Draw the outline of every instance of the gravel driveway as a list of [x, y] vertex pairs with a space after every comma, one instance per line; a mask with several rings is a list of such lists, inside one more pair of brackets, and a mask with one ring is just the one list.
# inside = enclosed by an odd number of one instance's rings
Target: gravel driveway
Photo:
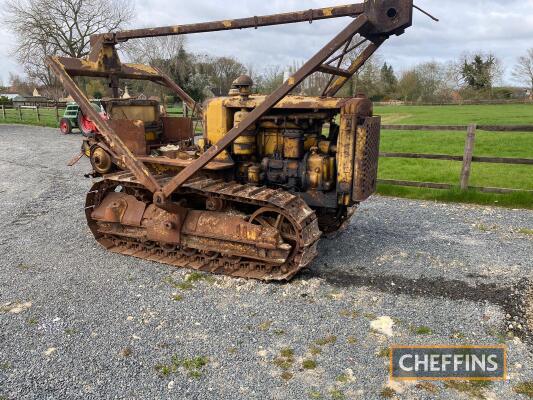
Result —
[[[533, 212], [374, 197], [362, 206], [347, 229], [336, 238], [320, 242], [320, 258], [289, 284], [272, 284], [196, 274], [147, 261], [111, 254], [96, 244], [86, 226], [83, 212], [84, 196], [92, 182], [82, 176], [89, 170], [86, 159], [70, 169], [66, 164], [80, 146], [80, 135], [61, 136], [55, 129], [0, 125], [0, 399], [126, 398], [131, 399], [376, 399], [389, 396], [402, 399], [461, 398], [511, 399], [528, 397], [517, 394], [533, 381], [533, 346], [526, 328], [524, 301], [533, 266]], [[495, 344], [506, 342], [509, 353], [509, 381], [483, 384], [389, 382], [387, 348], [392, 344]], [[371, 329], [372, 321], [393, 322], [392, 329]]]

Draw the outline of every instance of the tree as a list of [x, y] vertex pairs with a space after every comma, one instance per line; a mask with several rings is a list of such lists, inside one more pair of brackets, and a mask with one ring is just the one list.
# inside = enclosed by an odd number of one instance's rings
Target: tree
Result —
[[472, 55], [464, 55], [461, 61], [460, 67], [461, 75], [467, 87], [479, 91], [484, 91], [491, 90], [498, 78], [500, 78], [503, 72], [502, 70], [501, 63], [494, 55], [490, 54], [484, 55], [479, 53]]
[[46, 55], [59, 55], [78, 58], [86, 56], [90, 50], [89, 41], [91, 35], [99, 33], [112, 31], [122, 28], [133, 16], [134, 12], [132, 2], [125, 0], [6, 0], [4, 7], [4, 21], [15, 35], [18, 43], [13, 52], [17, 59], [24, 67], [26, 72], [31, 79], [35, 79], [45, 85], [56, 85], [55, 79], [43, 62]]
[[533, 47], [527, 51], [527, 55], [519, 57], [517, 62], [512, 73], [515, 80], [526, 85], [530, 90], [533, 96]]
[[392, 65], [389, 65], [385, 62], [382, 67], [380, 73], [380, 78], [382, 86], [382, 91], [385, 96], [392, 97], [395, 95], [397, 88], [398, 80], [394, 72]]

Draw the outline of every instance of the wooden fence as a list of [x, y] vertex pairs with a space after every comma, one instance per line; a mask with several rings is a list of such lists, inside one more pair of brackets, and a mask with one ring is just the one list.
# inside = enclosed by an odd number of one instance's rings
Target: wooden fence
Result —
[[[533, 159], [519, 158], [487, 157], [473, 156], [475, 146], [476, 130], [496, 132], [518, 132], [533, 133], [533, 125], [478, 125], [472, 124], [467, 126], [460, 125], [442, 126], [420, 125], [382, 125], [382, 129], [389, 130], [430, 131], [466, 131], [466, 137], [464, 150], [464, 154], [460, 156], [437, 154], [401, 153], [380, 153], [380, 157], [389, 158], [399, 158], [422, 159], [455, 161], [462, 162], [462, 168], [459, 180], [459, 185], [462, 190], [473, 189], [488, 193], [507, 193], [522, 192], [533, 193], [533, 190], [528, 190], [488, 187], [481, 187], [469, 186], [470, 177], [472, 162], [524, 165], [533, 165]], [[450, 189], [459, 186], [445, 183], [419, 182], [412, 181], [390, 180], [377, 180], [381, 183], [399, 186], [439, 189]]]
[[22, 121], [29, 115], [34, 117], [39, 122], [41, 122], [43, 116], [47, 116], [51, 118], [54, 118], [56, 122], [59, 122], [62, 117], [63, 108], [60, 108], [58, 104], [52, 107], [36, 106], [20, 106], [16, 107], [3, 105], [0, 105], [0, 116], [4, 121], [9, 117], [16, 118]]

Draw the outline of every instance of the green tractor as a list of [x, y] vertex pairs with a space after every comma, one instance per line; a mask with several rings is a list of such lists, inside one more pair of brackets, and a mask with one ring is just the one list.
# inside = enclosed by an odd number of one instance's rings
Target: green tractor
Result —
[[[62, 118], [59, 124], [59, 128], [61, 133], [66, 135], [72, 133], [74, 129], [79, 129], [84, 136], [89, 137], [97, 130], [93, 122], [84, 116], [78, 104], [74, 102], [68, 102]], [[101, 100], [91, 100], [91, 103], [94, 109], [101, 114], [105, 114]]]

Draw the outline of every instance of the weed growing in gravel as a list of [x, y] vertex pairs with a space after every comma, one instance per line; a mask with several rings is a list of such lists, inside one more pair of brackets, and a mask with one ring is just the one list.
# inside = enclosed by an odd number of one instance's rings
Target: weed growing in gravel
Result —
[[348, 344], [353, 345], [357, 344], [358, 342], [358, 340], [353, 336], [348, 336], [346, 340]]
[[34, 318], [28, 318], [27, 322], [28, 324], [33, 326], [38, 324], [38, 319]]
[[345, 400], [346, 398], [345, 394], [341, 391], [338, 389], [333, 389], [331, 390], [330, 391], [330, 395], [333, 400]]
[[289, 348], [285, 348], [280, 350], [280, 355], [273, 360], [273, 364], [285, 371], [290, 369], [293, 365], [294, 361], [294, 353], [293, 349]]
[[236, 354], [238, 350], [236, 347], [231, 347], [228, 349], [228, 353], [232, 354]]
[[371, 313], [364, 313], [363, 316], [368, 319], [370, 320], [374, 320], [378, 318], [377, 317], [375, 314]]
[[522, 228], [518, 230], [518, 233], [528, 235], [533, 235], [533, 229], [523, 228]]
[[10, 369], [11, 367], [10, 363], [8, 362], [3, 362], [1, 363], [0, 364], [0, 370], [2, 371], [6, 371]]
[[515, 386], [513, 389], [515, 393], [524, 395], [530, 397], [528, 398], [533, 398], [533, 381], [526, 381], [528, 382], [523, 382]]
[[209, 283], [213, 283], [217, 280], [212, 276], [204, 273], [196, 272], [190, 272], [192, 273], [188, 274], [185, 280], [187, 282], [197, 282], [204, 281]]
[[215, 282], [215, 280], [212, 276], [205, 274], [197, 272], [192, 272], [186, 276], [185, 280], [178, 282], [170, 276], [164, 277], [164, 282], [177, 289], [183, 290], [185, 291], [194, 289], [193, 283], [197, 282], [204, 281], [211, 283]]
[[309, 390], [308, 397], [311, 399], [322, 399], [323, 397], [323, 395], [319, 392], [315, 390], [311, 390], [310, 392]]
[[425, 326], [418, 326], [420, 327], [416, 327], [412, 328], [412, 332], [418, 335], [429, 335], [433, 333], [431, 329], [429, 327]]
[[497, 225], [489, 226], [483, 224], [480, 224], [476, 225], [476, 227], [479, 231], [483, 232], [487, 232], [496, 230], [499, 227], [495, 226]]
[[342, 374], [338, 376], [337, 375], [336, 381], [340, 383], [345, 383], [349, 382], [350, 379], [348, 375], [346, 374]]
[[333, 335], [329, 335], [325, 337], [320, 339], [315, 340], [314, 343], [315, 344], [319, 346], [324, 346], [329, 344], [333, 344], [337, 341], [337, 337]]
[[314, 356], [321, 354], [322, 350], [320, 348], [315, 346], [311, 346], [309, 349], [309, 353]]
[[277, 336], [281, 336], [285, 334], [285, 331], [282, 329], [276, 329], [272, 332]]
[[186, 370], [189, 376], [197, 379], [201, 377], [201, 369], [209, 362], [208, 358], [204, 356], [200, 356], [190, 359], [181, 359], [174, 355], [171, 359], [171, 364], [159, 364], [155, 366], [156, 371], [162, 375], [167, 376], [172, 373], [176, 373], [180, 367]]
[[270, 328], [273, 322], [270, 320], [262, 322], [259, 326], [258, 325], [259, 330], [264, 331], [268, 331]]
[[312, 370], [316, 369], [317, 365], [317, 364], [315, 360], [307, 359], [302, 362], [302, 367], [306, 370]]
[[181, 301], [185, 298], [183, 296], [179, 294], [176, 294], [172, 296], [172, 300], [177, 301]]
[[377, 357], [386, 358], [390, 357], [390, 348], [384, 348], [380, 350]]
[[77, 330], [73, 328], [66, 328], [64, 331], [66, 335], [72, 336], [73, 335], [77, 333]]
[[287, 381], [293, 378], [293, 374], [291, 372], [285, 371], [281, 374], [281, 378], [286, 381]]
[[18, 269], [22, 271], [28, 271], [32, 268], [31, 266], [26, 264], [21, 263], [17, 265], [17, 269]]
[[486, 381], [449, 381], [445, 383], [445, 388], [450, 388], [463, 393], [468, 394], [472, 398], [485, 399], [484, 390], [490, 386], [492, 382]]
[[392, 398], [396, 395], [396, 391], [393, 389], [389, 387], [384, 387], [386, 388], [383, 388], [380, 394], [381, 397], [386, 398]]
[[421, 382], [415, 385], [417, 386], [414, 386], [418, 389], [424, 390], [428, 392], [433, 394], [437, 394], [439, 391], [439, 387], [434, 384], [430, 382]]

